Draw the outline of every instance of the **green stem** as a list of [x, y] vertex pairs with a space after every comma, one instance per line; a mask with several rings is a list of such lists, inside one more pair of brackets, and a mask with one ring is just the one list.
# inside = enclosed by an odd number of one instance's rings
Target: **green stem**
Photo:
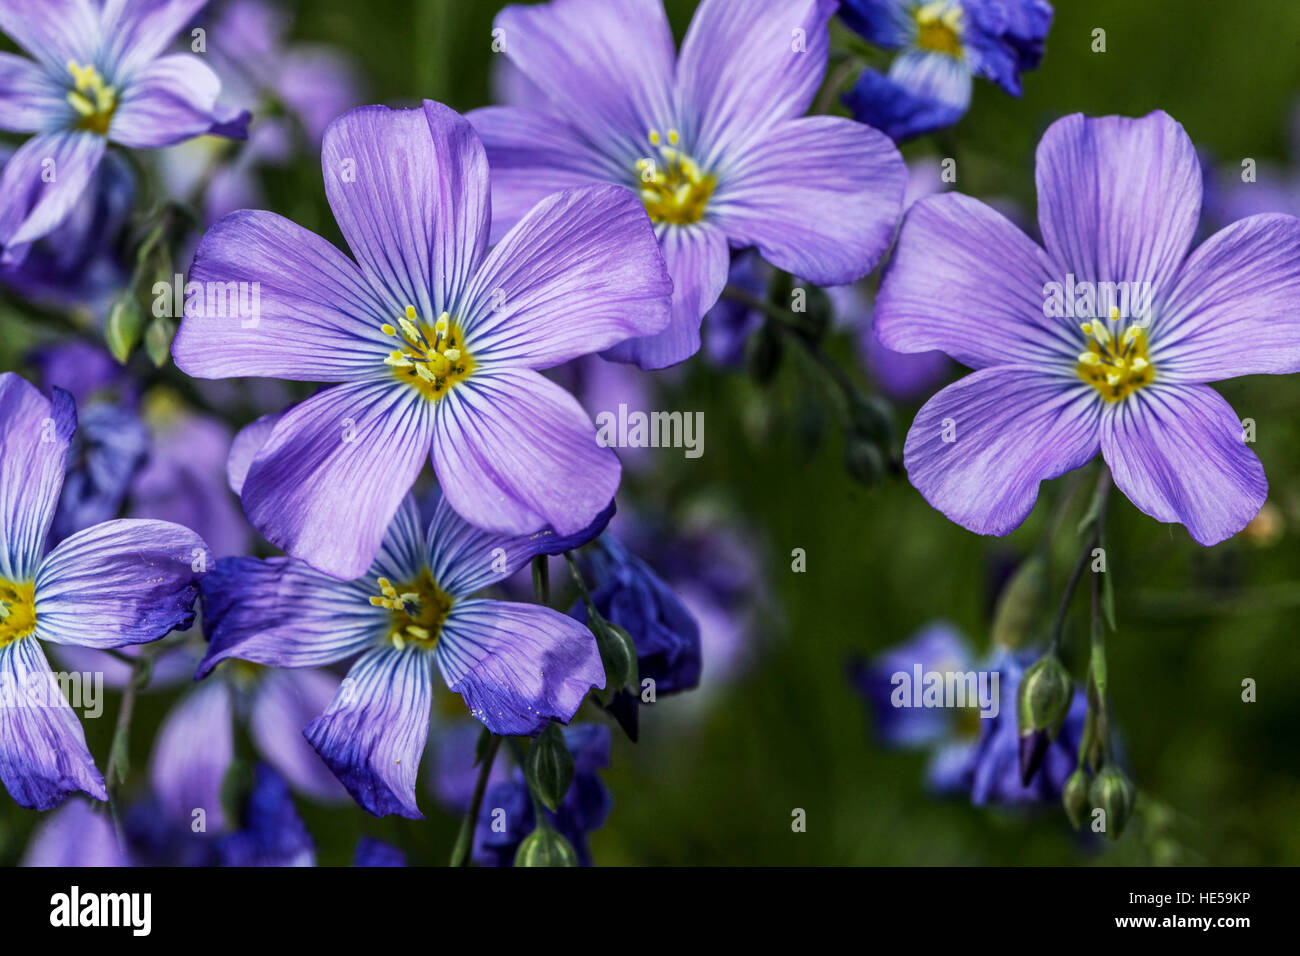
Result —
[[538, 603], [544, 606], [550, 607], [549, 555], [539, 555], [533, 558], [532, 571], [535, 594]]
[[119, 841], [124, 839], [119, 794], [129, 772], [129, 734], [137, 694], [148, 682], [152, 669], [152, 650], [146, 647], [132, 662], [132, 670], [124, 688], [109, 752], [106, 780], [106, 787], [110, 812]]
[[593, 620], [599, 616], [585, 581], [571, 552], [565, 552], [565, 559], [580, 596], [589, 615]]
[[470, 805], [462, 822], [449, 864], [454, 867], [464, 867], [468, 865], [473, 843], [473, 838], [487, 785], [496, 756], [503, 738], [492, 734], [485, 728], [483, 733], [488, 738], [476, 782]]

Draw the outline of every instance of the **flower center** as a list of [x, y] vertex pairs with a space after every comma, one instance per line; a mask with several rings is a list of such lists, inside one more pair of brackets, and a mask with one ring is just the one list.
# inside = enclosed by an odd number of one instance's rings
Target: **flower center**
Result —
[[118, 102], [117, 91], [105, 82], [93, 65], [82, 65], [70, 60], [66, 66], [74, 79], [74, 88], [67, 93], [67, 101], [79, 115], [77, 128], [91, 131], [106, 136]]
[[372, 606], [388, 608], [392, 613], [392, 623], [387, 639], [400, 650], [409, 642], [428, 648], [436, 645], [444, 622], [453, 604], [453, 599], [439, 588], [426, 568], [411, 582], [399, 590], [386, 576], [377, 578], [382, 594], [368, 598]]
[[439, 400], [457, 383], [469, 377], [474, 367], [473, 359], [459, 347], [463, 344], [463, 334], [444, 311], [431, 328], [419, 321], [415, 308], [409, 305], [399, 323], [400, 329], [387, 323], [380, 327], [385, 334], [398, 339], [400, 347], [390, 353], [385, 362], [399, 379], [408, 383], [433, 400]]
[[913, 11], [918, 33], [916, 43], [919, 48], [958, 57], [962, 56], [963, 9], [959, 6], [950, 4], [949, 0], [933, 0], [918, 7]]
[[680, 133], [674, 129], [668, 130], [666, 143], [657, 130], [651, 129], [648, 138], [658, 158], [646, 157], [638, 160], [636, 166], [640, 187], [640, 196], [652, 222], [682, 225], [699, 222], [704, 216], [706, 206], [716, 187], [716, 178], [704, 173], [695, 161], [680, 148]]
[[[1078, 357], [1077, 372], [1082, 379], [1090, 384], [1108, 401], [1117, 402], [1154, 380], [1156, 370], [1149, 360], [1147, 339], [1143, 328], [1136, 325], [1129, 326], [1121, 335], [1113, 334], [1102, 320], [1096, 319], [1082, 324], [1081, 328], [1087, 337], [1085, 350]], [[1118, 309], [1111, 307], [1111, 321], [1118, 320]]]
[[33, 582], [16, 583], [0, 580], [0, 649], [33, 633], [36, 627], [36, 619]]

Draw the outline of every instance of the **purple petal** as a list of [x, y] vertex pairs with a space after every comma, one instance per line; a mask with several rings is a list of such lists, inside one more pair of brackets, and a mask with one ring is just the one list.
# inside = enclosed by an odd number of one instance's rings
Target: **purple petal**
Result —
[[0, 265], [21, 261], [30, 243], [49, 234], [68, 216], [91, 183], [105, 149], [105, 138], [92, 132], [62, 131], [35, 135], [16, 151], [0, 175]]
[[544, 199], [493, 249], [464, 296], [469, 305], [462, 314], [466, 348], [480, 366], [498, 363], [544, 369], [632, 338], [653, 335], [667, 327], [673, 285], [643, 203], [627, 188], [605, 184], [568, 190]]
[[1281, 374], [1300, 371], [1300, 219], [1276, 214], [1256, 216], [1236, 223], [1212, 236], [1189, 257], [1152, 331], [1151, 359], [1159, 377], [1199, 383], [1252, 374]]
[[131, 76], [159, 56], [181, 30], [207, 4], [208, 0], [104, 0], [101, 31], [108, 43], [103, 53], [116, 76]]
[[1195, 541], [1209, 547], [1237, 533], [1260, 511], [1267, 494], [1267, 482], [1261, 462], [1243, 440], [1242, 423], [1227, 402], [1215, 391], [1202, 385], [1163, 385], [1158, 381], [1116, 404], [1102, 422], [1101, 450], [1117, 485], [1139, 509], [1159, 521], [1183, 523]]
[[587, 527], [607, 505], [618, 486], [621, 466], [612, 450], [598, 445], [593, 423], [572, 395], [532, 370], [496, 369], [475, 375], [451, 391], [437, 406], [432, 457], [437, 477], [450, 504], [465, 519], [482, 528], [512, 534], [528, 534], [548, 527], [565, 536]]
[[[823, 80], [828, 59], [829, 39], [827, 24], [839, 4], [831, 0], [705, 0], [698, 7], [684, 40], [677, 72], [679, 98], [687, 116], [683, 117], [685, 141], [697, 144], [697, 158], [707, 169], [717, 163], [729, 150], [762, 137], [765, 143], [771, 138], [773, 125], [805, 114]], [[797, 48], [795, 30], [802, 30], [803, 48]]]
[[606, 152], [624, 159], [630, 177], [649, 129], [670, 124], [673, 110], [674, 43], [661, 0], [555, 0], [548, 4], [532, 6], [513, 5], [501, 10], [493, 24], [500, 30], [506, 55], [550, 100], [552, 109], [584, 134], [585, 138]]
[[298, 46], [283, 54], [276, 86], [285, 104], [301, 121], [306, 135], [313, 144], [319, 145], [330, 122], [340, 114], [363, 103], [358, 79], [350, 61], [328, 47]]
[[406, 856], [402, 850], [392, 845], [368, 836], [362, 836], [358, 842], [354, 860], [354, 866], [370, 868], [381, 867], [407, 867]]
[[626, 341], [604, 351], [602, 355], [609, 360], [636, 364], [643, 369], [660, 369], [682, 362], [698, 351], [701, 343], [700, 329], [704, 316], [717, 301], [726, 284], [729, 268], [730, 254], [726, 235], [716, 226], [703, 222], [690, 226], [670, 226], [659, 229], [661, 250], [674, 284], [669, 326], [657, 335]]
[[1156, 111], [1140, 119], [1117, 117], [1086, 118], [1076, 113], [1054, 123], [1043, 136], [1037, 149], [1036, 170], [1040, 229], [1057, 273], [1053, 279], [1063, 282], [1071, 272], [1080, 280], [1152, 283], [1155, 301], [1161, 301], [1192, 241], [1198, 223], [1202, 193], [1201, 169], [1194, 147], [1181, 125], [1162, 111]]
[[592, 687], [604, 688], [604, 671], [593, 635], [587, 628], [570, 617], [546, 607], [489, 600], [457, 600], [447, 618], [435, 651], [440, 669], [451, 690], [462, 695], [472, 715], [496, 734], [535, 735], [552, 719], [568, 723]]
[[811, 117], [785, 121], [771, 128], [761, 144], [736, 157], [709, 208], [716, 222], [734, 244], [757, 246], [766, 261], [817, 285], [837, 285], [853, 281], [871, 272], [892, 241], [901, 210], [908, 171], [891, 139], [867, 126], [839, 117]]
[[423, 109], [393, 110], [378, 105], [355, 109], [336, 119], [325, 133], [322, 160], [327, 196], [336, 220], [353, 253], [390, 310], [390, 321], [411, 305], [430, 323], [442, 312], [453, 309], [486, 251], [490, 222], [488, 165], [480, 141], [467, 121], [442, 105], [427, 100]]
[[918, 413], [908, 433], [904, 453], [909, 479], [932, 506], [960, 525], [981, 534], [1004, 535], [1015, 529], [1032, 511], [1040, 483], [1085, 464], [1097, 454], [1102, 400], [1088, 384], [1065, 374], [1050, 376], [1034, 365], [1007, 365], [978, 371], [938, 392]]
[[260, 752], [296, 789], [322, 802], [347, 798], [338, 781], [304, 738], [303, 731], [312, 719], [324, 711], [339, 688], [339, 681], [327, 672], [314, 670], [281, 671], [275, 670], [263, 676], [255, 697], [250, 718], [250, 730]]
[[418, 767], [427, 740], [432, 689], [432, 655], [413, 646], [402, 650], [389, 646], [368, 652], [353, 666], [327, 711], [310, 724], [303, 733], [359, 805], [376, 816], [395, 814], [421, 820], [415, 793]]
[[241, 493], [247, 518], [269, 541], [324, 572], [349, 581], [360, 576], [370, 567], [395, 512], [420, 471], [434, 431], [434, 417], [429, 403], [415, 390], [393, 380], [344, 384], [324, 390], [284, 414], [255, 458]]
[[555, 192], [598, 182], [631, 182], [630, 171], [597, 150], [562, 117], [536, 109], [505, 106], [479, 109], [465, 114], [482, 140], [491, 167], [492, 239], [497, 242], [538, 203]]
[[53, 400], [47, 400], [37, 389], [16, 373], [0, 373], [0, 578], [12, 582], [32, 581], [42, 554], [64, 479], [66, 454], [76, 423], [76, 411], [70, 395], [61, 389], [53, 389]]
[[175, 629], [187, 629], [194, 620], [193, 606], [199, 592], [199, 578], [215, 561], [202, 539], [189, 529], [163, 521], [124, 519], [101, 523], [69, 537], [42, 560], [36, 576], [37, 637], [44, 640], [103, 649], [157, 640]]
[[9, 53], [0, 52], [0, 129], [13, 132], [34, 132], [47, 128], [68, 109], [64, 91], [55, 83], [50, 75], [31, 60]]
[[0, 0], [0, 29], [32, 56], [61, 76], [67, 70], [67, 61], [87, 62], [93, 57], [99, 34], [99, 12], [90, 0], [43, 0], [35, 4], [28, 0]]
[[226, 464], [227, 481], [231, 490], [237, 495], [241, 494], [249, 470], [258, 452], [270, 437], [283, 412], [260, 417], [239, 431], [232, 441]]
[[185, 52], [162, 57], [150, 63], [130, 80], [126, 86], [109, 128], [109, 139], [132, 148], [156, 148], [168, 146], [208, 133], [240, 139], [246, 138], [247, 114], [231, 114], [217, 107], [222, 84], [216, 73], [198, 57]]
[[510, 577], [536, 555], [559, 553], [579, 547], [602, 532], [613, 513], [613, 501], [586, 531], [575, 538], [562, 538], [549, 528], [530, 535], [508, 536], [482, 530], [464, 520], [451, 506], [447, 498], [438, 492], [427, 534], [427, 561], [434, 580], [443, 591], [453, 597], [467, 596]]
[[98, 800], [107, 800], [104, 782], [88, 750], [80, 722], [63, 695], [37, 640], [22, 638], [0, 649], [0, 685], [8, 689], [0, 703], [0, 779], [17, 804], [29, 809], [46, 810], [58, 805], [66, 796], [79, 790]]
[[187, 296], [185, 315], [171, 349], [178, 366], [189, 375], [205, 378], [260, 376], [312, 381], [345, 381], [384, 368], [383, 362], [393, 344], [379, 329], [390, 318], [355, 265], [326, 240], [274, 213], [245, 210], [229, 215], [207, 231], [195, 255], [189, 278], [203, 294]]
[[370, 606], [369, 597], [376, 592], [364, 581], [343, 582], [318, 572], [297, 559], [279, 557], [262, 560], [253, 558], [223, 558], [201, 581], [205, 629], [210, 641], [208, 652], [195, 676], [203, 679], [220, 662], [231, 657], [278, 667], [316, 667], [342, 660], [362, 652], [385, 634], [392, 622], [388, 611]]
[[211, 681], [196, 688], [181, 698], [172, 708], [159, 728], [149, 771], [150, 781], [160, 809], [172, 825], [190, 830], [196, 810], [202, 810], [208, 832], [222, 832], [227, 826], [222, 799], [223, 782], [234, 756], [232, 700], [229, 687], [222, 681]]
[[943, 351], [961, 363], [979, 369], [1021, 359], [1071, 369], [1083, 342], [1082, 334], [1071, 330], [1064, 320], [1045, 317], [1044, 285], [1054, 280], [1044, 252], [1014, 225], [985, 204], [956, 192], [919, 200], [907, 214], [875, 305], [874, 322], [877, 337], [885, 347], [901, 352]]
[[69, 800], [42, 820], [29, 841], [21, 863], [25, 867], [129, 867], [132, 862], [119, 842], [108, 813], [95, 809], [94, 805], [82, 798], [77, 797]]

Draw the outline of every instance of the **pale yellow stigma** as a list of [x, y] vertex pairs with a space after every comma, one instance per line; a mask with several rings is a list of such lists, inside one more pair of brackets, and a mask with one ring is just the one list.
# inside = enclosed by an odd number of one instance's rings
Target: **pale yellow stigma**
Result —
[[716, 187], [716, 178], [703, 172], [695, 160], [679, 147], [682, 135], [676, 128], [667, 130], [667, 146], [658, 130], [651, 129], [648, 134], [648, 142], [657, 154], [636, 160], [635, 169], [639, 194], [652, 222], [683, 225], [697, 222], [704, 218], [707, 205]]
[[962, 8], [948, 0], [932, 0], [915, 8], [914, 15], [917, 31], [916, 45], [922, 49], [945, 54], [958, 59], [963, 55], [962, 38], [964, 30], [964, 17]]
[[431, 399], [440, 399], [450, 388], [470, 375], [474, 367], [472, 359], [463, 348], [462, 335], [445, 311], [440, 315], [431, 329], [422, 323], [414, 306], [408, 305], [396, 326], [385, 322], [380, 328], [387, 337], [399, 339], [400, 347], [389, 352], [383, 363], [394, 369], [394, 374], [418, 389]]
[[67, 102], [78, 114], [77, 128], [91, 131], [106, 136], [118, 103], [117, 91], [105, 82], [93, 65], [82, 65], [70, 60], [67, 64], [67, 68], [73, 79], [74, 87], [66, 95]]

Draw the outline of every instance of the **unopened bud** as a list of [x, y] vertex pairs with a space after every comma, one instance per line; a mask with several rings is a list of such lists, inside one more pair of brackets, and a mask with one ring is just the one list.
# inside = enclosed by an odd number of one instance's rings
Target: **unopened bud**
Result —
[[569, 866], [576, 866], [578, 861], [576, 852], [567, 839], [548, 825], [541, 825], [531, 833], [521, 842], [514, 859], [514, 865], [522, 867]]
[[1089, 794], [1093, 807], [1102, 809], [1105, 813], [1105, 831], [1108, 838], [1112, 840], [1118, 839], [1131, 816], [1135, 804], [1136, 794], [1135, 788], [1124, 772], [1114, 765], [1106, 765], [1092, 782]]
[[1069, 710], [1072, 697], [1072, 681], [1068, 672], [1055, 653], [1047, 653], [1033, 664], [1023, 673], [1018, 690], [1018, 721], [1020, 733], [1020, 764], [1022, 784], [1027, 786], [1036, 773], [1051, 742], [1056, 736]]
[[1082, 826], [1086, 819], [1089, 806], [1089, 795], [1090, 783], [1087, 773], [1080, 767], [1068, 779], [1063, 789], [1062, 800], [1068, 818], [1073, 828], [1077, 830]]

